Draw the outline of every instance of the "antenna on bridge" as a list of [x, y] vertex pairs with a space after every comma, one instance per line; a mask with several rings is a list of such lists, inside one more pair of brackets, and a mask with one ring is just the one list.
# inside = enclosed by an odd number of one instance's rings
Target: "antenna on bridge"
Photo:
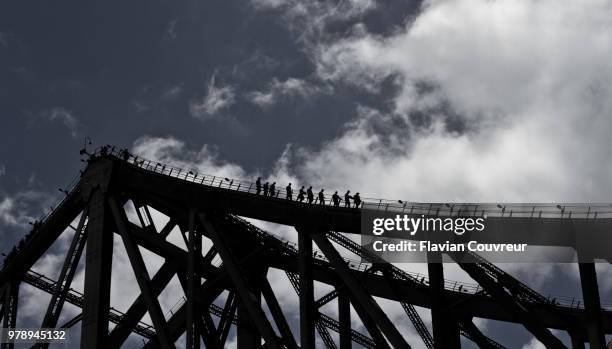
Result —
[[84, 145], [82, 149], [80, 150], [79, 154], [82, 155], [90, 155], [87, 151], [87, 147], [88, 145], [92, 145], [92, 142], [90, 138], [86, 136], [85, 138], [84, 136]]

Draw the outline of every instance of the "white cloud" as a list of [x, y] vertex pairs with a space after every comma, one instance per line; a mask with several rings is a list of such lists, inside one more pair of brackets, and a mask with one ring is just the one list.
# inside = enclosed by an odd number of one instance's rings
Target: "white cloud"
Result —
[[[499, 1], [464, 0], [428, 2], [420, 15], [401, 32], [386, 38], [364, 33], [326, 45], [322, 43], [317, 52], [318, 70], [323, 79], [368, 85], [394, 75], [401, 91], [392, 99], [395, 106], [393, 115], [361, 113], [346, 133], [325, 145], [319, 152], [309, 154], [301, 172], [321, 178], [353, 179], [356, 185], [385, 196], [404, 197], [416, 200], [525, 201], [606, 201], [612, 192], [607, 180], [612, 172], [612, 157], [607, 149], [612, 128], [612, 103], [608, 97], [612, 91], [606, 82], [612, 78], [612, 65], [608, 58], [612, 53], [610, 5], [604, 1], [593, 0], [578, 7], [572, 1]], [[403, 119], [408, 127], [383, 135], [371, 131], [373, 123], [391, 124]], [[467, 127], [467, 132], [456, 132], [448, 127], [443, 107], [452, 110]], [[417, 124], [408, 116], [415, 111], [425, 112], [431, 121], [426, 128]], [[428, 91], [418, 90], [424, 82], [433, 87]]]
[[218, 112], [231, 106], [235, 101], [235, 95], [234, 88], [229, 85], [217, 87], [215, 82], [216, 78], [214, 74], [213, 74], [208, 85], [207, 94], [199, 101], [191, 101], [189, 106], [191, 115], [201, 120], [205, 120], [215, 116]]
[[181, 95], [183, 89], [181, 85], [176, 85], [168, 88], [163, 92], [163, 97], [166, 99], [174, 99]]
[[263, 108], [268, 107], [278, 102], [280, 98], [289, 97], [298, 97], [306, 99], [322, 91], [322, 88], [303, 79], [289, 78], [284, 81], [281, 81], [276, 78], [273, 78], [268, 87], [265, 91], [256, 91], [250, 92], [247, 96], [251, 102]]
[[546, 347], [536, 339], [534, 338], [532, 338], [530, 342], [522, 346], [522, 349], [545, 349]]
[[178, 19], [173, 19], [173, 20], [169, 22], [167, 26], [165, 36], [173, 40], [176, 39], [177, 35], [177, 31], [176, 27], [178, 22]]
[[0, 200], [0, 225], [4, 225], [22, 228], [20, 229], [27, 228], [29, 222], [32, 222], [40, 216], [42, 212], [48, 212], [50, 204], [52, 203], [52, 196], [47, 193], [30, 190], [25, 191], [19, 192], [14, 195], [7, 195]]
[[175, 138], [170, 137], [162, 138], [145, 136], [140, 138], [134, 143], [133, 152], [145, 158], [185, 169], [190, 170], [203, 174], [209, 174], [239, 179], [247, 178], [245, 172], [240, 166], [220, 160], [215, 152], [211, 148], [206, 145], [197, 151], [188, 150], [185, 143]]
[[40, 114], [40, 117], [46, 120], [53, 122], [57, 121], [62, 123], [70, 132], [72, 137], [75, 138], [78, 136], [79, 122], [75, 116], [74, 116], [73, 112], [62, 107], [55, 107]]
[[376, 1], [370, 0], [354, 0], [331, 2], [288, 0], [250, 0], [255, 8], [260, 11], [281, 11], [283, 19], [285, 23], [296, 36], [298, 41], [307, 44], [315, 42], [323, 37], [327, 36], [326, 29], [328, 25], [332, 23], [345, 21], [359, 17], [377, 7]]

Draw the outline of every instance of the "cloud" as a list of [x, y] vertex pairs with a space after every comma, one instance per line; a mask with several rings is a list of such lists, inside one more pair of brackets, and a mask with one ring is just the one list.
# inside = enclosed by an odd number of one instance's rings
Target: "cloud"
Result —
[[545, 346], [536, 339], [534, 337], [530, 342], [522, 346], [522, 349], [545, 349]]
[[229, 85], [217, 87], [215, 81], [215, 74], [213, 74], [208, 85], [207, 94], [199, 101], [191, 101], [189, 106], [191, 115], [196, 118], [203, 120], [209, 119], [215, 116], [218, 112], [231, 106], [235, 101], [235, 95], [234, 88]]
[[29, 222], [33, 222], [43, 212], [47, 212], [52, 201], [53, 197], [47, 193], [31, 190], [27, 190], [11, 195], [5, 195], [0, 201], [0, 225], [5, 225], [11, 227], [16, 227], [22, 229], [27, 228]]
[[6, 169], [5, 165], [1, 164], [0, 165], [0, 176], [2, 176], [6, 174]]
[[176, 39], [177, 35], [177, 31], [176, 27], [179, 20], [177, 19], [173, 19], [173, 20], [169, 22], [166, 28], [166, 32], [165, 33], [166, 37], [167, 37], [173, 40]]
[[610, 88], [605, 82], [612, 78], [610, 31], [612, 24], [609, 7], [605, 1], [590, 1], [578, 11], [571, 1], [499, 2], [464, 0], [427, 2], [420, 15], [403, 30], [387, 38], [364, 33], [330, 43], [321, 43], [317, 51], [318, 72], [324, 80], [349, 82], [357, 86], [374, 86], [383, 79], [394, 78], [397, 84], [397, 93], [389, 98], [394, 108], [390, 113], [361, 107], [355, 120], [344, 134], [329, 142], [315, 152], [305, 152], [300, 173], [340, 184], [347, 178], [354, 178], [355, 184], [386, 196], [404, 197], [416, 200], [525, 201], [606, 201], [612, 191], [606, 180], [612, 173], [612, 157], [605, 147], [612, 131]]
[[289, 98], [298, 97], [307, 99], [322, 91], [324, 89], [303, 79], [289, 78], [284, 81], [280, 81], [274, 77], [265, 91], [253, 91], [247, 94], [247, 98], [253, 103], [263, 108], [273, 105], [279, 102], [279, 100], [285, 97]]
[[170, 100], [175, 99], [180, 96], [181, 92], [182, 94], [183, 89], [182, 85], [177, 85], [169, 87], [163, 91], [163, 98], [167, 100]]
[[251, 3], [256, 10], [264, 12], [280, 12], [284, 22], [292, 32], [296, 35], [297, 41], [307, 45], [327, 37], [329, 33], [326, 31], [330, 24], [348, 21], [362, 16], [376, 8], [377, 4], [372, 0], [353, 0], [328, 2], [310, 1], [288, 0], [251, 0]]
[[137, 113], [141, 113], [146, 111], [150, 108], [147, 105], [139, 101], [135, 100], [133, 102], [132, 100], [132, 105], [135, 110]]
[[62, 107], [55, 107], [40, 114], [40, 117], [46, 120], [53, 122], [60, 122], [70, 131], [72, 138], [77, 138], [80, 125], [78, 119], [74, 116], [73, 112]]
[[145, 158], [203, 174], [208, 174], [239, 179], [243, 179], [247, 177], [245, 171], [239, 166], [219, 159], [214, 149], [206, 145], [199, 150], [195, 151], [187, 149], [185, 143], [175, 138], [171, 137], [165, 138], [144, 136], [135, 141], [132, 150], [135, 154], [139, 155]]

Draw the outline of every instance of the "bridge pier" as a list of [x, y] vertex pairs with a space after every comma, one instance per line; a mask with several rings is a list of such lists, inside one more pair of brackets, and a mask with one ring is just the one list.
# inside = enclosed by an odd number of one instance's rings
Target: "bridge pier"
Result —
[[601, 315], [601, 307], [596, 272], [594, 263], [579, 263], [579, 270], [586, 315], [587, 338], [591, 348], [605, 348], [606, 345], [605, 340]]
[[445, 291], [442, 259], [440, 253], [428, 253], [428, 265], [429, 285], [432, 302], [431, 308], [434, 345], [435, 349], [452, 349], [461, 347], [460, 340], [460, 334], [459, 329], [453, 315], [450, 311], [444, 296]]
[[110, 292], [112, 265], [113, 243], [113, 232], [109, 229], [110, 217], [106, 200], [106, 195], [98, 188], [92, 194], [89, 205], [88, 237], [86, 247], [86, 258], [84, 288], [84, 295], [83, 314], [81, 334], [81, 348], [104, 349], [108, 335], [108, 322], [110, 303]]
[[315, 348], [315, 320], [313, 315], [315, 307], [314, 300], [314, 288], [312, 270], [312, 255], [313, 249], [311, 236], [307, 230], [298, 229], [298, 258], [300, 298], [299, 302], [300, 310], [300, 339], [302, 348]]
[[340, 349], [349, 349], [352, 347], [351, 336], [351, 317], [350, 302], [346, 290], [341, 289], [337, 300], [338, 304], [339, 319], [340, 327]]
[[[6, 285], [4, 291], [4, 298], [2, 310], [2, 328], [15, 328], [18, 308], [19, 288], [20, 282], [16, 279], [11, 279]], [[1, 347], [3, 349], [13, 349], [15, 344], [11, 343], [3, 343]]]

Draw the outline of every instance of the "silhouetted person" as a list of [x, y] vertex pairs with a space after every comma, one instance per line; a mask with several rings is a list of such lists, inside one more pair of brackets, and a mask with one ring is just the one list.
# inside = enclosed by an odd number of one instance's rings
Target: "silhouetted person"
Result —
[[290, 182], [286, 188], [286, 196], [288, 200], [292, 200], [292, 196], [293, 192], [291, 185], [291, 183]]
[[339, 196], [337, 191], [335, 191], [335, 192], [332, 196], [332, 200], [335, 207], [339, 207], [340, 201], [341, 201], [340, 196]]
[[321, 190], [318, 194], [319, 205], [323, 205], [325, 204], [325, 200], [324, 189], [321, 189]]
[[275, 188], [276, 182], [273, 182], [270, 186], [270, 195], [271, 197], [275, 197], [276, 192]]
[[349, 207], [349, 209], [351, 205], [350, 201], [351, 197], [350, 194], [350, 190], [347, 190], [347, 191], [344, 196], [345, 207]]
[[258, 196], [261, 192], [261, 179], [262, 178], [258, 177], [255, 184], [256, 184], [256, 193]]
[[297, 198], [298, 201], [301, 202], [305, 199], [305, 193], [306, 193], [304, 189], [304, 187], [303, 185], [299, 191]]
[[263, 186], [263, 190], [264, 196], [267, 196], [268, 194], [269, 188], [269, 184], [267, 181]]
[[122, 148], [119, 153], [120, 157], [125, 161], [127, 161], [129, 158], [129, 153], [127, 149], [123, 148]]
[[361, 201], [359, 193], [358, 192], [353, 196], [353, 200], [355, 204], [355, 208], [359, 208], [359, 207], [361, 203]]
[[307, 196], [309, 205], [310, 204], [312, 204], [314, 200], [314, 195], [312, 190], [312, 186], [311, 185], [307, 191]]

